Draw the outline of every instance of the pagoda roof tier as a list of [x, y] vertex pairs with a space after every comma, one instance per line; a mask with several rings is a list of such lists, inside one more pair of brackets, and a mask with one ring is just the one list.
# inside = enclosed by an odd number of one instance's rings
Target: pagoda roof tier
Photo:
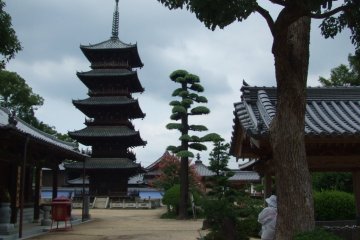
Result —
[[73, 104], [81, 111], [89, 117], [93, 118], [97, 116], [101, 112], [111, 112], [113, 113], [120, 112], [123, 114], [127, 114], [128, 117], [132, 119], [139, 118], [144, 118], [145, 116], [140, 107], [137, 99], [132, 99], [125, 96], [107, 96], [103, 97], [92, 97], [82, 100], [73, 100]]
[[143, 141], [140, 136], [139, 132], [132, 129], [126, 126], [88, 126], [85, 128], [77, 131], [69, 132], [68, 133], [72, 138], [76, 140], [85, 145], [93, 145], [100, 141], [109, 142], [117, 142], [123, 144], [127, 146], [142, 146], [146, 145], [146, 141]]
[[143, 92], [144, 90], [140, 82], [136, 71], [131, 71], [127, 69], [95, 69], [85, 72], [78, 72], [77, 75], [80, 80], [90, 89], [93, 90], [98, 88], [99, 84], [103, 85], [106, 84], [112, 85], [121, 83], [122, 87], [129, 89], [129, 92], [135, 93], [136, 92]]
[[110, 39], [93, 45], [92, 44], [86, 45], [80, 45], [80, 48], [89, 61], [93, 64], [99, 62], [109, 62], [109, 67], [115, 62], [119, 63], [123, 63], [127, 62], [130, 67], [135, 68], [139, 67], [143, 67], [143, 63], [141, 61], [137, 48], [137, 44], [127, 44], [123, 42], [117, 37], [111, 37]]
[[[135, 169], [142, 168], [140, 164], [136, 163], [130, 159], [126, 158], [90, 158], [86, 160], [85, 165], [85, 169]], [[83, 169], [84, 165], [84, 163], [80, 162], [72, 162], [74, 163], [69, 163], [63, 166], [67, 169]]]

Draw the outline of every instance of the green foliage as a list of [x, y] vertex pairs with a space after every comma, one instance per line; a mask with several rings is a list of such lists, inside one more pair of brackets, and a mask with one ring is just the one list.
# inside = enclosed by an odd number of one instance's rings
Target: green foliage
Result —
[[202, 96], [198, 96], [196, 99], [196, 102], [201, 103], [207, 103], [208, 101], [206, 97]]
[[256, 10], [257, 4], [257, 0], [239, 0], [235, 1], [203, 0], [157, 0], [170, 9], [183, 8], [184, 6], [190, 11], [195, 13], [196, 17], [202, 22], [210, 29], [215, 30], [216, 27], [223, 28], [235, 21], [241, 21], [245, 19], [252, 13]]
[[[261, 224], [257, 221], [257, 217], [253, 217], [249, 218], [242, 219], [238, 222], [237, 227], [237, 232], [241, 232], [244, 236], [249, 237], [260, 237], [258, 236], [261, 229]], [[250, 238], [245, 238], [248, 239]]]
[[192, 140], [192, 138], [187, 134], [182, 135], [179, 139], [181, 141], [183, 141], [188, 142]]
[[216, 175], [220, 175], [221, 170], [222, 171], [228, 171], [227, 164], [228, 166], [228, 160], [230, 159], [229, 152], [230, 145], [227, 143], [222, 142], [224, 141], [215, 141], [213, 150], [211, 151], [209, 155], [209, 159], [210, 163], [209, 170], [213, 171]]
[[339, 172], [328, 172], [324, 173], [313, 173], [312, 176], [313, 188], [315, 191], [334, 190], [342, 191], [351, 193], [353, 190], [352, 175], [351, 173]]
[[179, 96], [179, 93], [184, 90], [182, 88], [178, 88], [174, 90], [172, 94], [173, 97], [178, 96]]
[[201, 142], [201, 139], [197, 136], [193, 135], [192, 137], [191, 135], [192, 142]]
[[189, 143], [189, 148], [199, 151], [203, 151], [207, 150], [207, 147], [204, 145], [200, 143], [191, 143], [190, 145]]
[[198, 131], [206, 131], [209, 129], [205, 126], [201, 125], [190, 125], [189, 128], [189, 130]]
[[263, 209], [263, 199], [260, 199], [252, 198], [248, 195], [246, 194], [241, 195], [243, 196], [239, 196], [236, 200], [239, 206], [238, 215], [239, 217], [244, 218], [253, 218], [257, 219], [259, 214]]
[[182, 100], [181, 105], [185, 107], [185, 108], [189, 108], [193, 103], [193, 100], [188, 98], [186, 98]]
[[[360, 47], [360, 2], [355, 0], [345, 0], [343, 7], [344, 11], [340, 11], [340, 13], [336, 15], [333, 14], [325, 18], [321, 24], [320, 27], [322, 34], [325, 38], [330, 38], [328, 37], [334, 38], [337, 34], [341, 32], [346, 28], [350, 29], [351, 33], [350, 37], [351, 41], [355, 46], [358, 50]], [[327, 1], [330, 2], [332, 1]]]
[[185, 77], [187, 83], [192, 84], [192, 86], [196, 84], [194, 83], [196, 83], [200, 82], [200, 78], [196, 75], [192, 74], [187, 74]]
[[180, 91], [178, 95], [179, 96], [183, 98], [186, 98], [189, 94], [190, 93], [186, 90], [182, 90], [184, 91]]
[[355, 203], [354, 196], [348, 193], [337, 191], [325, 191], [321, 192], [314, 192], [314, 198], [315, 220], [326, 220], [328, 221], [333, 220], [347, 220], [355, 218]]
[[194, 156], [195, 155], [191, 152], [187, 150], [182, 150], [178, 152], [175, 154], [179, 157], [184, 158], [193, 158]]
[[167, 147], [167, 150], [171, 152], [175, 153], [179, 151], [179, 148], [175, 146], [171, 145]]
[[295, 235], [294, 240], [333, 240], [340, 240], [342, 239], [333, 234], [328, 232], [323, 229], [322, 229], [319, 228], [312, 231], [305, 232], [301, 233]]
[[166, 125], [166, 128], [170, 130], [174, 129], [182, 131], [180, 130], [183, 128], [181, 124], [177, 123], [170, 123]]
[[168, 104], [171, 106], [177, 106], [182, 104], [178, 101], [172, 101]]
[[22, 49], [21, 45], [16, 35], [16, 31], [12, 28], [11, 17], [8, 13], [4, 11], [5, 3], [3, 0], [0, 0], [0, 55], [2, 55], [2, 59], [0, 61], [0, 70], [4, 68], [5, 68], [6, 61], [7, 63], [10, 59], [14, 58], [16, 53]]
[[358, 54], [354, 56], [350, 54], [348, 58], [349, 64], [350, 67], [347, 66], [342, 64], [339, 66], [335, 68], [331, 69], [331, 74], [329, 79], [327, 79], [323, 77], [319, 77], [319, 82], [324, 86], [360, 86], [360, 51]]
[[213, 142], [218, 141], [222, 139], [223, 138], [219, 137], [221, 136], [215, 133], [212, 133], [208, 134], [202, 137], [201, 140], [203, 142], [211, 142], [211, 141]]
[[190, 87], [190, 89], [195, 91], [198, 92], [203, 92], [204, 90], [204, 88], [199, 84], [192, 84]]
[[43, 105], [43, 99], [40, 95], [33, 93], [32, 89], [26, 83], [24, 79], [20, 77], [17, 73], [3, 70], [0, 70], [0, 105], [16, 113], [16, 115], [30, 124], [35, 121], [34, 112], [37, 106]]
[[182, 115], [186, 114], [187, 112], [186, 108], [180, 105], [176, 106], [174, 106], [172, 110], [172, 113], [176, 113]]
[[171, 120], [175, 120], [176, 121], [181, 119], [181, 115], [178, 113], [173, 113], [170, 117]]
[[201, 106], [197, 106], [199, 107], [196, 107], [192, 109], [191, 110], [191, 114], [196, 115], [209, 114], [210, 112], [210, 111], [207, 107]]
[[173, 211], [178, 212], [180, 195], [180, 185], [178, 184], [176, 184], [174, 185], [166, 191], [162, 199], [163, 204], [170, 206], [172, 206], [173, 210]]
[[177, 70], [173, 72], [170, 74], [170, 78], [173, 82], [174, 81], [178, 78], [181, 77], [179, 78], [184, 78], [187, 74], [188, 76], [188, 72], [185, 70]]

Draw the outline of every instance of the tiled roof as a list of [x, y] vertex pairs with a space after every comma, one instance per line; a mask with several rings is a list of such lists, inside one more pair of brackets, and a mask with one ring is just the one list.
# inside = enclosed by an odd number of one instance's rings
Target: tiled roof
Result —
[[145, 168], [147, 169], [145, 170], [152, 171], [156, 171], [158, 168], [159, 163], [167, 156], [170, 156], [170, 153], [167, 151], [165, 151], [163, 155], [151, 164]]
[[9, 112], [7, 109], [0, 107], [0, 128], [10, 128], [21, 133], [30, 135], [33, 138], [60, 148], [75, 154], [81, 156], [81, 158], [85, 158], [86, 156], [80, 153], [77, 149], [77, 148], [76, 144], [60, 140], [53, 136], [37, 129], [18, 118], [14, 116], [14, 118], [17, 122], [17, 125], [13, 125], [9, 123]]
[[[307, 99], [305, 121], [305, 135], [331, 135], [335, 136], [342, 135], [360, 135], [360, 87], [331, 87], [326, 88], [307, 88]], [[243, 86], [242, 90], [242, 101], [234, 104], [235, 108], [234, 115], [236, 116], [234, 121], [239, 123], [249, 135], [267, 135], [270, 124], [275, 115], [276, 109], [276, 88]]]
[[[127, 44], [121, 41], [117, 38], [111, 38], [108, 40], [104, 41], [97, 44], [81, 45], [80, 48], [84, 54], [92, 64], [93, 68], [97, 68], [100, 66], [104, 67], [105, 66], [111, 66], [115, 63], [119, 63], [123, 62], [128, 64], [133, 68], [142, 67], [143, 65], [139, 56], [137, 48], [137, 44]], [[93, 67], [99, 65], [98, 67]]]
[[[86, 160], [85, 164], [85, 168], [88, 169], [132, 169], [141, 168], [140, 165], [127, 158], [90, 158]], [[73, 162], [75, 163], [69, 163], [63, 166], [67, 169], [83, 169], [83, 163], [81, 162]]]
[[195, 167], [195, 169], [199, 176], [204, 177], [214, 176], [215, 174], [215, 173], [208, 169], [208, 167], [203, 164], [202, 161], [197, 160], [194, 165]]
[[251, 159], [253, 160], [249, 160], [248, 162], [241, 164], [239, 164], [239, 169], [241, 170], [245, 170], [251, 168], [252, 168], [252, 167], [256, 161], [255, 159]]
[[80, 46], [81, 48], [94, 49], [118, 49], [131, 48], [136, 47], [136, 44], [127, 44], [123, 42], [117, 38], [111, 38], [108, 40], [104, 41], [97, 44], [82, 45]]
[[135, 136], [139, 135], [139, 132], [131, 129], [126, 126], [89, 126], [85, 128], [77, 131], [71, 132], [68, 133], [72, 136], [91, 137], [124, 137]]
[[136, 99], [132, 99], [125, 96], [104, 96], [100, 97], [92, 97], [82, 100], [73, 100], [73, 103], [76, 105], [100, 105], [98, 104], [105, 105], [120, 105], [137, 104], [138, 106], [138, 100]]
[[85, 72], [78, 72], [77, 75], [84, 76], [122, 76], [135, 75], [138, 73], [135, 71], [131, 71], [127, 69], [95, 69]]
[[234, 174], [233, 176], [229, 178], [229, 181], [260, 181], [260, 176], [257, 172], [251, 171], [232, 170], [231, 170]]

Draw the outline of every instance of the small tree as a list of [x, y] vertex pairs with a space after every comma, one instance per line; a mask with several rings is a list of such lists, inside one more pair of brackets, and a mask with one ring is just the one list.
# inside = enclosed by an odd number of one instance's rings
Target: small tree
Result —
[[230, 158], [229, 153], [229, 149], [230, 145], [228, 143], [224, 143], [222, 138], [221, 140], [217, 141], [214, 142], [214, 147], [212, 151], [209, 155], [211, 155], [209, 159], [210, 163], [209, 169], [214, 172], [218, 176], [220, 175], [221, 171], [228, 171], [229, 169], [227, 168], [228, 162]]
[[329, 79], [323, 77], [319, 77], [319, 82], [324, 86], [360, 86], [360, 53], [358, 53], [358, 54], [354, 56], [350, 54], [348, 58], [349, 63], [349, 67], [343, 64], [335, 68], [331, 69], [331, 74]]
[[[165, 155], [159, 165], [159, 170], [161, 171], [160, 175], [158, 175], [152, 183], [156, 188], [162, 189], [166, 191], [175, 185], [180, 183], [179, 175], [180, 171], [180, 159], [177, 157], [173, 155]], [[190, 163], [189, 168], [189, 182], [190, 188], [201, 190], [201, 184], [200, 177], [195, 170], [194, 165]]]
[[35, 121], [34, 111], [36, 110], [36, 107], [43, 105], [44, 99], [40, 95], [33, 93], [32, 88], [27, 84], [23, 78], [16, 73], [3, 70], [0, 70], [0, 105], [8, 109], [13, 112], [22, 119], [31, 124]]
[[210, 154], [210, 164], [209, 169], [217, 174], [210, 178], [211, 184], [211, 190], [206, 198], [204, 202], [204, 208], [206, 220], [212, 231], [208, 237], [211, 239], [228, 239], [226, 240], [236, 239], [235, 236], [239, 234], [236, 233], [237, 217], [237, 210], [234, 204], [237, 196], [237, 191], [231, 188], [229, 183], [229, 179], [233, 174], [226, 165], [228, 165], [229, 155], [228, 150], [230, 146], [228, 143], [224, 143], [224, 139], [214, 141], [214, 147]]
[[180, 196], [179, 219], [184, 219], [188, 218], [187, 209], [188, 208], [189, 176], [188, 172], [189, 158], [193, 158], [194, 154], [189, 149], [200, 151], [207, 150], [206, 146], [202, 144], [202, 142], [213, 141], [220, 137], [216, 134], [210, 134], [200, 137], [194, 135], [190, 136], [189, 131], [207, 131], [208, 129], [202, 125], [189, 124], [189, 116], [192, 116], [208, 114], [210, 111], [206, 106], [200, 106], [192, 107], [194, 103], [207, 103], [206, 97], [196, 94], [204, 91], [204, 88], [200, 84], [200, 80], [198, 76], [191, 74], [184, 70], [178, 70], [173, 72], [170, 76], [170, 80], [181, 85], [180, 87], [173, 91], [172, 96], [175, 97], [180, 97], [180, 101], [176, 100], [171, 102], [172, 110], [171, 120], [180, 121], [180, 123], [170, 123], [165, 127], [170, 130], [178, 130], [181, 134], [180, 138], [181, 146], [169, 146], [167, 149], [181, 158], [180, 175]]

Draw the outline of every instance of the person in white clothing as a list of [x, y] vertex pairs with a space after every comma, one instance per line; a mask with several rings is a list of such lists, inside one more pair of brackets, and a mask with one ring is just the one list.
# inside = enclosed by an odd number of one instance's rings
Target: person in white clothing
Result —
[[273, 240], [275, 236], [275, 231], [277, 215], [277, 200], [275, 195], [271, 195], [270, 197], [265, 199], [265, 200], [269, 207], [265, 207], [260, 213], [258, 217], [258, 221], [261, 225], [262, 223], [261, 235], [261, 239], [264, 240]]

